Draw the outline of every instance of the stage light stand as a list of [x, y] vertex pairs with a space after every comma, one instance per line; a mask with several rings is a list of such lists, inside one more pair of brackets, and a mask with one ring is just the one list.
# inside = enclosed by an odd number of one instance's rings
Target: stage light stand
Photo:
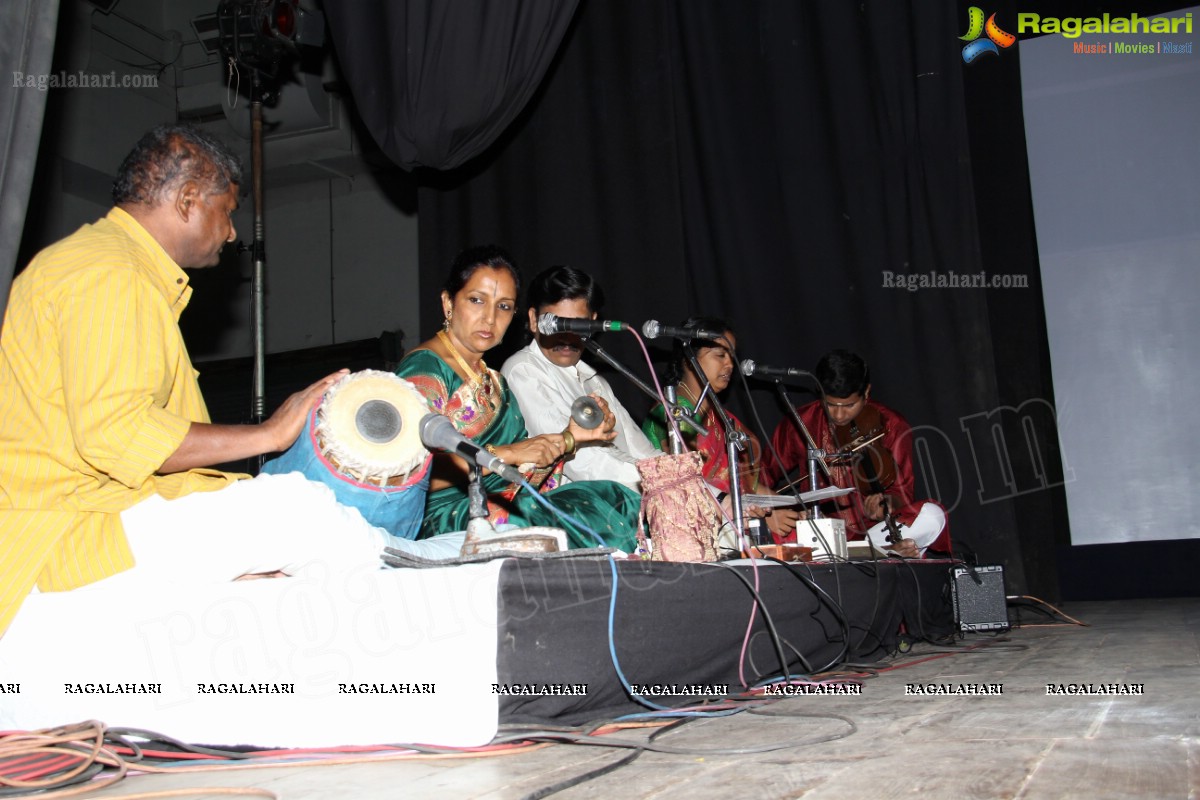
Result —
[[[251, 320], [253, 341], [253, 365], [251, 411], [252, 422], [261, 423], [265, 418], [266, 393], [265, 380], [265, 243], [263, 157], [263, 111], [264, 95], [278, 93], [278, 75], [283, 65], [298, 55], [298, 45], [321, 46], [324, 40], [324, 17], [318, 12], [311, 12], [300, 8], [297, 0], [221, 0], [216, 13], [219, 36], [219, 49], [230, 69], [246, 68], [251, 74], [251, 162], [253, 209], [253, 241], [248, 247], [239, 246], [239, 252], [249, 250], [253, 259]], [[258, 467], [262, 466], [265, 456], [258, 456]]]

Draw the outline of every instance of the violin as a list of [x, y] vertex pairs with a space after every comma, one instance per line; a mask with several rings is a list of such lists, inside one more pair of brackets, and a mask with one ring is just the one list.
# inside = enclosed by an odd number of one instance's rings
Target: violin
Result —
[[[866, 404], [855, 419], [843, 426], [831, 425], [831, 434], [838, 449], [827, 459], [832, 463], [851, 461], [851, 472], [855, 487], [860, 496], [883, 494], [896, 482], [896, 464], [893, 454], [881, 443], [887, 432], [878, 409]], [[897, 545], [903, 538], [888, 499], [884, 498], [884, 520], [890, 542]]]
[[894, 514], [890, 508], [890, 504], [885, 497], [884, 506], [885, 511], [883, 520], [887, 531], [887, 539], [890, 544], [897, 545], [902, 541], [904, 537], [900, 530]]

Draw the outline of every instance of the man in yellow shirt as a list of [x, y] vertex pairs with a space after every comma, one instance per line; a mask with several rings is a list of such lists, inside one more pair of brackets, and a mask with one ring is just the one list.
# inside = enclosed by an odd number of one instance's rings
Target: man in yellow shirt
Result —
[[[375, 562], [386, 536], [297, 475], [248, 480], [204, 467], [286, 449], [298, 437], [313, 406], [344, 371], [326, 377], [292, 396], [262, 425], [212, 425], [177, 323], [192, 291], [183, 269], [216, 266], [222, 246], [236, 238], [232, 218], [242, 171], [236, 157], [215, 139], [184, 126], [160, 126], [144, 136], [122, 164], [113, 191], [115, 207], [103, 218], [42, 251], [14, 281], [0, 340], [0, 635], [6, 629], [30, 590], [66, 591], [146, 564], [219, 577], [334, 556]], [[285, 535], [259, 536], [275, 520]], [[241, 562], [206, 564], [236, 551]], [[297, 519], [309, 521], [308, 534], [294, 535]], [[133, 527], [145, 542], [139, 550]]]

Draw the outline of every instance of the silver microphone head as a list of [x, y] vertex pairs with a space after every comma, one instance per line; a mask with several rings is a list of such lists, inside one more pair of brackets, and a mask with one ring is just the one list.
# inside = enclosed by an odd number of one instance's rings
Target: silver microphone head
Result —
[[429, 449], [454, 450], [462, 437], [456, 430], [448, 418], [436, 412], [429, 412], [418, 423], [419, 438], [424, 446]]
[[741, 362], [741, 371], [744, 376], [749, 377], [753, 375], [756, 368], [755, 360], [751, 359], [746, 359]]
[[643, 324], [642, 331], [643, 335], [647, 338], [653, 339], [658, 337], [660, 328], [659, 322], [656, 320], [648, 320]]
[[544, 313], [538, 318], [537, 327], [540, 334], [547, 335], [553, 335], [558, 333], [556, 324], [559, 318], [556, 315], [549, 313]]

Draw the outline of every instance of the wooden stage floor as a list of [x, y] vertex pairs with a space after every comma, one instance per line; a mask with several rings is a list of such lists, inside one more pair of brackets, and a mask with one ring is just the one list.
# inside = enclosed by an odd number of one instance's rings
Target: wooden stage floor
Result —
[[[1034, 626], [1047, 620], [1022, 612], [1026, 625], [998, 638], [971, 634], [953, 648], [917, 645], [912, 652], [887, 662], [891, 668], [863, 681], [861, 696], [786, 698], [766, 709], [772, 716], [749, 713], [692, 722], [657, 737], [656, 744], [684, 750], [754, 750], [773, 743], [792, 742], [788, 749], [737, 755], [643, 753], [629, 765], [554, 795], [569, 800], [588, 798], [843, 798], [919, 796], [925, 798], [1183, 798], [1200, 796], [1200, 598], [1068, 604], [1062, 610], [1091, 626]], [[519, 798], [625, 757], [629, 750], [561, 744], [507, 756], [280, 768], [187, 775], [137, 776], [87, 797], [106, 797], [182, 787], [259, 787], [288, 800], [324, 798]], [[1143, 685], [1143, 695], [1047, 695], [1047, 684]], [[909, 683], [933, 688], [1001, 684], [1002, 695], [905, 694]], [[647, 730], [618, 733], [621, 738], [645, 740]], [[855, 731], [832, 741], [804, 744], [849, 731], [851, 722]]]

